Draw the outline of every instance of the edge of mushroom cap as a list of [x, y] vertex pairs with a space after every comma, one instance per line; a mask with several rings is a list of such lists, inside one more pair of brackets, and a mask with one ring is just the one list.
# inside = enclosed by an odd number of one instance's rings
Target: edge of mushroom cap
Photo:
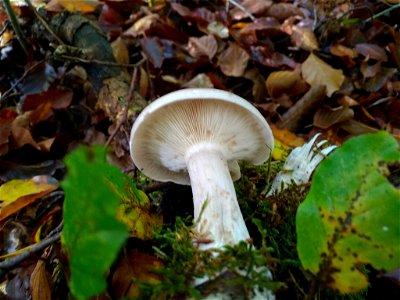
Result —
[[[274, 141], [271, 128], [265, 119], [257, 109], [245, 99], [228, 91], [210, 88], [189, 88], [175, 91], [164, 95], [158, 98], [147, 106], [145, 108], [136, 119], [132, 127], [129, 142], [131, 158], [136, 163], [135, 155], [133, 149], [133, 142], [137, 131], [147, 117], [167, 105], [175, 103], [193, 100], [205, 100], [209, 99], [223, 101], [240, 106], [252, 114], [257, 120], [259, 125], [263, 125], [264, 135], [266, 139], [266, 144], [271, 152], [274, 146]], [[144, 170], [144, 174], [159, 181], [172, 181], [181, 184], [190, 184], [190, 181], [186, 177], [181, 180], [169, 178], [154, 177], [156, 176], [148, 175]], [[240, 178], [240, 170], [236, 167], [231, 172], [234, 181]], [[251, 162], [256, 165], [261, 164], [266, 160], [264, 159], [260, 160], [255, 160]], [[229, 166], [238, 166], [236, 161], [235, 161], [228, 162]]]

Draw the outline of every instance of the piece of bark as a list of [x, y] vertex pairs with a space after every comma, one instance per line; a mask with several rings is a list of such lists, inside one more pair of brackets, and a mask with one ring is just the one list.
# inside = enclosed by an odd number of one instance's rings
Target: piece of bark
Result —
[[281, 119], [278, 123], [278, 127], [287, 129], [292, 132], [296, 132], [300, 127], [304, 121], [306, 117], [316, 110], [324, 100], [326, 94], [326, 90], [324, 86], [319, 85], [317, 86], [312, 86], [308, 92], [299, 100], [283, 115]]

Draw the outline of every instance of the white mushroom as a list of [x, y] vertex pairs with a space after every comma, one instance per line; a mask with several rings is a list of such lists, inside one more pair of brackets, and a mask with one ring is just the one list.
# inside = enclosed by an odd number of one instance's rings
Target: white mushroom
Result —
[[220, 247], [226, 244], [235, 244], [250, 238], [237, 201], [233, 180], [240, 178], [240, 171], [237, 160], [244, 160], [258, 165], [267, 160], [274, 145], [271, 129], [261, 114], [249, 103], [241, 97], [222, 90], [197, 88], [180, 90], [163, 96], [146, 107], [136, 120], [131, 132], [130, 145], [131, 156], [137, 167], [146, 175], [158, 181], [170, 181], [180, 184], [190, 184], [192, 188], [194, 207], [195, 228], [198, 240], [210, 242], [198, 244], [201, 250]]

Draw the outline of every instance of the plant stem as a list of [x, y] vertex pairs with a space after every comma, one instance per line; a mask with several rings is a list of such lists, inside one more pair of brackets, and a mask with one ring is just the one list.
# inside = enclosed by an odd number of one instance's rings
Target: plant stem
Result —
[[4, 0], [4, 6], [10, 22], [11, 23], [16, 35], [19, 42], [21, 46], [25, 53], [26, 55], [28, 52], [28, 46], [25, 35], [23, 33], [17, 19], [13, 10], [10, 3], [10, 0]]

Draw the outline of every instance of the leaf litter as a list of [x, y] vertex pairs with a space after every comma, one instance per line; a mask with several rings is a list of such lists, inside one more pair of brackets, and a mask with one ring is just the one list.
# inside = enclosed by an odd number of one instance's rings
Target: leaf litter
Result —
[[[290, 190], [267, 200], [261, 193], [281, 167], [290, 150], [303, 144], [318, 132], [332, 144], [340, 145], [351, 137], [383, 130], [400, 140], [399, 97], [400, 36], [396, 29], [399, 10], [397, 1], [261, 1], [255, 0], [206, 2], [134, 1], [39, 1], [29, 1], [37, 11], [24, 3], [12, 4], [16, 18], [24, 21], [21, 25], [29, 50], [25, 55], [13, 26], [8, 23], [9, 15], [0, 7], [0, 175], [0, 190], [13, 187], [13, 192], [3, 192], [1, 217], [2, 241], [16, 241], [16, 251], [32, 244], [34, 240], [28, 237], [42, 227], [44, 240], [58, 224], [44, 222], [63, 208], [57, 181], [62, 181], [68, 172], [60, 161], [79, 144], [105, 143], [110, 138], [108, 157], [111, 162], [130, 174], [142, 190], [152, 183], [134, 170], [129, 154], [129, 132], [136, 115], [152, 100], [171, 91], [186, 87], [212, 87], [232, 91], [253, 103], [273, 126], [277, 144], [269, 170], [246, 167], [238, 187], [244, 216], [256, 223], [260, 219], [271, 234], [264, 239], [274, 250], [267, 262], [276, 280], [284, 283], [287, 287], [278, 291], [277, 298], [302, 296], [311, 284], [298, 266], [287, 264], [288, 259], [298, 260], [290, 234], [293, 230], [294, 210], [304, 198], [304, 191], [297, 193]], [[42, 253], [25, 261], [26, 266], [15, 265], [11, 270], [1, 269], [1, 284], [12, 298], [29, 294], [36, 298], [48, 298], [48, 290], [67, 292], [65, 275], [60, 269], [65, 258], [58, 243], [47, 254]], [[127, 245], [128, 256], [114, 272], [115, 284], [120, 281], [121, 274], [138, 274], [123, 268], [138, 257], [150, 265], [169, 271], [169, 263], [160, 264], [146, 244], [154, 239], [153, 233], [162, 223], [159, 211], [170, 192], [161, 190], [142, 196], [134, 211], [129, 205], [120, 210], [135, 213], [125, 220], [136, 246]], [[28, 186], [31, 178], [43, 178], [44, 191]], [[32, 283], [29, 289], [17, 289], [13, 277]], [[137, 284], [117, 296], [138, 296]], [[257, 229], [253, 228], [255, 246], [260, 246], [263, 242]], [[147, 275], [142, 279], [147, 282], [163, 280], [156, 275]], [[182, 206], [184, 216], [190, 215], [190, 207]], [[398, 165], [389, 167], [398, 178]], [[169, 220], [178, 217], [175, 212], [167, 216]], [[370, 289], [371, 296], [380, 287]], [[51, 278], [49, 274], [58, 274], [58, 278]], [[286, 220], [286, 227], [278, 220]], [[7, 270], [10, 276], [4, 280]]]

